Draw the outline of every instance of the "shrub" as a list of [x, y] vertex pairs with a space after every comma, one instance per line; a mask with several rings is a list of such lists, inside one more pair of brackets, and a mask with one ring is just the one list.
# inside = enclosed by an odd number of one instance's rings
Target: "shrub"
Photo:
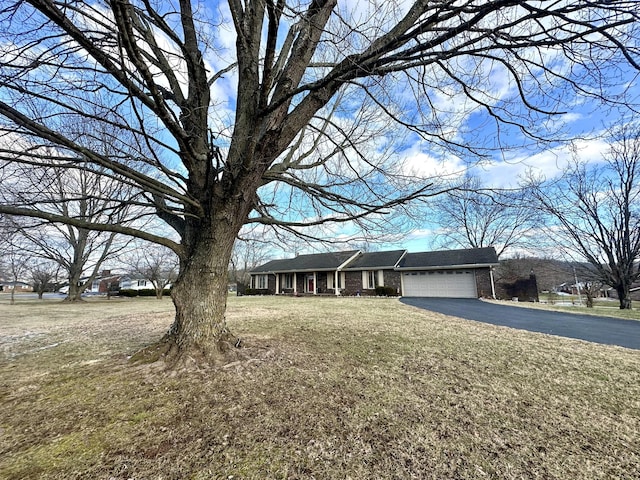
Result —
[[[139, 290], [131, 289], [121, 289], [119, 292], [120, 297], [121, 296], [133, 298], [131, 297], [156, 297], [156, 289], [143, 289]], [[171, 296], [171, 289], [163, 289], [163, 295]]]
[[396, 289], [392, 287], [386, 286], [379, 286], [375, 288], [375, 292], [377, 296], [396, 296], [397, 294]]
[[138, 290], [138, 295], [142, 297], [147, 297], [156, 296], [156, 292], [155, 289], [142, 289]]
[[119, 296], [128, 297], [130, 298], [139, 296], [138, 295], [138, 291], [137, 290], [129, 289], [120, 289], [118, 293]]

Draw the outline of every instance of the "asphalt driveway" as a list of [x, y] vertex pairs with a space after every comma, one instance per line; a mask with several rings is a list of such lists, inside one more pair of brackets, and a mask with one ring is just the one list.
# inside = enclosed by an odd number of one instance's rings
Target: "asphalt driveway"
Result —
[[475, 299], [457, 299], [404, 297], [399, 300], [405, 304], [455, 317], [497, 325], [560, 336], [584, 340], [596, 343], [615, 345], [640, 350], [640, 321], [622, 320], [613, 318], [548, 311], [496, 304]]

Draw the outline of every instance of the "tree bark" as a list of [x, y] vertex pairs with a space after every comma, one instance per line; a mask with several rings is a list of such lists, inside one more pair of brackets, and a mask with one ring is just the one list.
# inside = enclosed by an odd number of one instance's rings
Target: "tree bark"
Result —
[[192, 238], [190, 251], [181, 259], [180, 272], [172, 287], [171, 296], [176, 312], [175, 319], [169, 330], [159, 344], [151, 346], [135, 355], [131, 360], [149, 362], [163, 360], [170, 366], [226, 363], [237, 356], [236, 348], [240, 347], [240, 341], [228, 328], [225, 315], [228, 289], [228, 267], [239, 225], [232, 226], [214, 221], [209, 227], [194, 229], [198, 233]]
[[588, 290], [585, 291], [586, 299], [586, 304], [587, 308], [593, 308], [594, 306], [594, 297], [592, 293]]
[[619, 307], [621, 310], [628, 309], [632, 309], [632, 302], [630, 296], [630, 290], [628, 285], [617, 285], [616, 289], [619, 301]]
[[82, 294], [82, 290], [80, 286], [81, 270], [79, 270], [72, 265], [69, 272], [69, 283], [67, 297], [63, 300], [66, 302], [77, 302], [82, 301], [81, 294]]

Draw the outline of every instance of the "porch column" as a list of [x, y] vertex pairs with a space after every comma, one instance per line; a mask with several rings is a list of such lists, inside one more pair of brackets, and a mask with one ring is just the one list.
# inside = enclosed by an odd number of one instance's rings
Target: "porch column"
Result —
[[490, 266], [489, 270], [490, 276], [491, 285], [492, 293], [492, 298], [495, 299], [496, 299], [495, 287], [493, 271], [493, 266]]
[[280, 275], [279, 273], [275, 273], [275, 293], [277, 296], [280, 292]]
[[314, 282], [314, 289], [313, 293], [314, 295], [317, 294], [317, 274], [314, 270], [313, 276]]
[[337, 270], [334, 274], [334, 287], [335, 295], [338, 296], [340, 295], [338, 285], [339, 285], [339, 281], [338, 283], [340, 272], [338, 271]]
[[297, 294], [297, 273], [294, 272], [293, 277], [293, 288], [294, 294]]

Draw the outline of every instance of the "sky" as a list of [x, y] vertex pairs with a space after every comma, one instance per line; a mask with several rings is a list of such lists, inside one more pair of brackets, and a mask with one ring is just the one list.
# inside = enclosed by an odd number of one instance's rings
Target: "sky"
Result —
[[[385, 115], [375, 116], [377, 105], [355, 88], [344, 89], [345, 100], [333, 119], [333, 133], [348, 127], [355, 118], [367, 116], [369, 123], [356, 132], [371, 138], [360, 146], [361, 159], [350, 150], [335, 159], [335, 170], [348, 160], [359, 171], [367, 170], [366, 161], [379, 161], [382, 169], [421, 179], [446, 179], [454, 181], [469, 171], [481, 178], [487, 187], [510, 188], [516, 187], [529, 170], [548, 179], [558, 175], [573, 155], [590, 162], [600, 162], [608, 146], [601, 133], [606, 127], [625, 120], [624, 113], [575, 94], [539, 69], [531, 68], [531, 75], [518, 86], [512, 79], [507, 68], [499, 61], [477, 56], [464, 56], [450, 61], [449, 65], [468, 88], [467, 92], [441, 69], [433, 65], [412, 73], [422, 81], [420, 88], [403, 73], [366, 81], [375, 98], [402, 120], [424, 126], [426, 134], [420, 135], [406, 130], [397, 123], [387, 125]], [[349, 52], [361, 49], [367, 34], [388, 29], [394, 17], [408, 11], [411, 1], [338, 0], [339, 17], [332, 24], [336, 34], [323, 44], [323, 52], [315, 60], [340, 60]], [[204, 59], [212, 75], [235, 63], [235, 30], [227, 1], [198, 2], [196, 12], [207, 19], [197, 25], [210, 41]], [[387, 225], [389, 239], [374, 248], [406, 248], [413, 252], [430, 249], [434, 229], [427, 215], [403, 223], [403, 213], [396, 212]], [[231, 70], [212, 85], [211, 125], [223, 150], [233, 122], [236, 98], [237, 70]], [[548, 63], [557, 72], [565, 74], [574, 69], [577, 74], [588, 75], [588, 71], [570, 64], [559, 50], [551, 48], [522, 51], [522, 58]], [[470, 99], [470, 95], [483, 102], [498, 114], [518, 120], [534, 129], [541, 128], [554, 140], [547, 142], [534, 142], [524, 137], [518, 128], [507, 124], [496, 125], [488, 111]], [[624, 83], [629, 97], [637, 100], [640, 96], [640, 88], [633, 73], [616, 71], [613, 63], [604, 63], [599, 66], [606, 75], [611, 68], [611, 79]], [[561, 113], [551, 118], [516, 106], [511, 101], [519, 94], [518, 87], [522, 88], [530, 102], [543, 109], [552, 108], [551, 101], [558, 101]], [[353, 224], [326, 226], [320, 233], [325, 237], [333, 240], [359, 236]], [[167, 36], [158, 35], [157, 41], [168, 55], [178, 75], [186, 68], [178, 51]], [[280, 23], [277, 45], [282, 48], [288, 30], [297, 19], [290, 9]], [[523, 11], [516, 8], [501, 18], [488, 18], [486, 26], [491, 28], [518, 17]], [[273, 195], [274, 202], [282, 202], [288, 192], [268, 186], [263, 191], [265, 196]], [[298, 252], [341, 247], [301, 244]], [[460, 37], [445, 44], [452, 51], [461, 47], [466, 38]], [[314, 212], [308, 207], [295, 214], [312, 220]], [[436, 136], [462, 148], [446, 149]], [[518, 69], [517, 58], [510, 57], [507, 64]], [[277, 256], [294, 253], [288, 248], [273, 254]], [[324, 145], [317, 153], [325, 154], [331, 145]], [[5, 44], [0, 52], [9, 53], [12, 46]], [[620, 94], [619, 88], [605, 93], [612, 96]], [[104, 6], [93, 2], [96, 10], [104, 11]], [[559, 140], [577, 138], [572, 145]], [[185, 82], [182, 88], [187, 94], [188, 88]], [[466, 151], [464, 146], [478, 147]]]
[[[457, 84], [437, 82], [440, 73], [434, 69], [426, 74], [427, 80], [435, 86], [417, 97], [405, 80], [400, 80], [393, 91], [389, 92], [393, 105], [404, 111], [406, 118], [416, 118], [418, 112], [425, 113], [424, 102], [428, 101], [439, 113], [437, 119], [444, 126], [442, 132], [454, 142], [499, 146], [481, 159], [463, 151], [451, 152], [434, 145], [432, 139], [399, 132], [400, 126], [386, 135], [389, 140], [397, 134], [394, 162], [401, 165], [405, 174], [426, 178], [436, 177], [454, 180], [468, 173], [478, 176], [488, 188], [515, 188], [529, 172], [548, 179], [558, 176], [572, 158], [595, 163], [601, 162], [608, 149], [604, 131], [607, 127], [627, 121], [629, 113], [621, 109], [609, 108], [597, 100], [579, 96], [570, 89], [563, 89], [555, 79], [546, 79], [542, 71], [535, 71], [533, 80], [524, 81], [521, 87], [535, 93], [528, 95], [528, 100], [542, 108], [549, 107], [549, 101], [555, 98], [559, 101], [558, 114], [551, 117], [533, 114], [529, 119], [526, 112], [521, 118], [525, 122], [530, 120], [533, 128], [542, 127], [553, 140], [547, 143], [526, 142], [518, 129], [500, 125], [501, 144], [497, 144], [498, 132], [497, 127], [485, 110], [473, 103]], [[518, 93], [516, 84], [511, 80], [504, 66], [498, 63], [463, 58], [454, 62], [465, 79], [476, 88], [475, 95], [493, 107], [509, 110], [512, 106], [508, 102]], [[432, 249], [434, 228], [425, 214], [423, 219], [413, 220], [410, 228], [389, 232], [391, 240], [373, 245], [377, 249], [406, 248], [412, 252]], [[557, 71], [565, 74], [571, 69], [581, 70], [570, 63], [559, 51], [550, 48], [527, 53], [523, 55], [539, 55]], [[217, 58], [211, 58], [212, 64], [221, 68], [230, 61], [222, 52], [232, 53], [235, 39], [232, 28], [227, 28], [219, 38], [220, 44], [224, 49], [217, 52]], [[368, 10], [374, 2], [344, 1], [344, 12], [350, 8], [354, 18], [376, 17]], [[221, 103], [233, 108], [233, 88], [234, 76], [230, 76], [216, 91]], [[640, 90], [635, 73], [629, 70], [622, 73], [628, 97], [637, 100], [640, 95]], [[324, 234], [330, 239], [347, 238], [358, 233], [351, 225], [338, 225], [327, 228]], [[230, 18], [225, 2], [220, 2], [219, 16], [223, 23], [228, 23]], [[310, 245], [301, 247], [302, 251], [310, 251], [337, 248], [332, 245]], [[274, 250], [274, 256], [287, 256], [293, 254], [287, 248], [280, 251]], [[482, 83], [474, 84], [474, 72], [483, 71]], [[620, 88], [611, 90], [610, 96], [620, 94]], [[433, 119], [427, 111], [422, 121]], [[375, 155], [377, 146], [373, 144], [370, 152]], [[622, 74], [611, 69], [611, 76]], [[407, 2], [401, 2], [402, 9], [406, 10]], [[605, 78], [607, 65], [597, 65], [605, 70]], [[542, 84], [540, 93], [534, 89]], [[570, 143], [561, 140], [574, 139]], [[283, 33], [286, 25], [280, 26]], [[521, 112], [509, 111], [516, 115]]]

